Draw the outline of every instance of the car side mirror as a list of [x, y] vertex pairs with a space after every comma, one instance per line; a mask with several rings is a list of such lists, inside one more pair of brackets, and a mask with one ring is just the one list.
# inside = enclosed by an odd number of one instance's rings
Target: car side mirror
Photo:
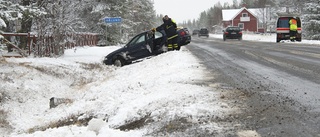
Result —
[[225, 32], [225, 30], [222, 30], [222, 32]]

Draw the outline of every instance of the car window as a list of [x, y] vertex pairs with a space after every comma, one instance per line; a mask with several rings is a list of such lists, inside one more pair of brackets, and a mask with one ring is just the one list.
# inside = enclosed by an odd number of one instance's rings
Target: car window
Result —
[[155, 34], [155, 39], [162, 37], [163, 37], [163, 34], [159, 32], [156, 31]]
[[277, 27], [285, 28], [289, 28], [289, 18], [285, 17], [286, 18], [279, 18], [278, 20]]
[[142, 35], [142, 36], [138, 38], [136, 43], [145, 42], [145, 40], [146, 40], [144, 35]]
[[[289, 28], [290, 24], [289, 26], [289, 20], [293, 18], [291, 17], [281, 17], [278, 19], [277, 26], [279, 28]], [[301, 27], [301, 21], [299, 17], [297, 17], [297, 27]]]
[[229, 31], [240, 31], [240, 28], [236, 27], [230, 27], [225, 30]]
[[146, 40], [145, 35], [141, 34], [142, 35], [137, 36], [131, 40], [128, 44], [128, 46], [133, 46], [137, 44], [138, 43], [145, 42]]

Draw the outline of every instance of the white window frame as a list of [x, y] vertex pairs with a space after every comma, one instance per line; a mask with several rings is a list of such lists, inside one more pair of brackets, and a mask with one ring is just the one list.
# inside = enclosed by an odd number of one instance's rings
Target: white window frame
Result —
[[[238, 28], [239, 26], [241, 30], [242, 29], [243, 31], [244, 27], [244, 23], [238, 23]], [[240, 26], [241, 24], [242, 26], [243, 27]]]
[[[249, 16], [249, 14], [247, 13], [242, 13], [242, 17], [250, 17]], [[246, 15], [247, 16], [245, 16], [245, 15]]]

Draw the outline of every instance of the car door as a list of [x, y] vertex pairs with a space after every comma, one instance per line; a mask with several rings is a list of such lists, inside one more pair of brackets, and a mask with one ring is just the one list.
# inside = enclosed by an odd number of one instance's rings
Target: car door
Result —
[[151, 54], [151, 49], [147, 41], [146, 33], [141, 33], [132, 39], [127, 45], [127, 56], [131, 61], [135, 60], [150, 56]]
[[160, 32], [156, 31], [154, 34], [153, 39], [154, 50], [153, 51], [154, 54], [159, 54], [164, 52], [167, 51], [166, 43], [167, 39], [166, 35], [165, 37], [165, 32]]

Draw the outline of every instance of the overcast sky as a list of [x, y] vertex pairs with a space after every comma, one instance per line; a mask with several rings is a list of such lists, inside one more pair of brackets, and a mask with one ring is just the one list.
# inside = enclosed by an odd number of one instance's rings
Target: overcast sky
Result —
[[201, 12], [208, 10], [209, 8], [214, 6], [214, 5], [220, 1], [222, 5], [226, 2], [230, 3], [231, 5], [233, 0], [154, 0], [154, 7], [158, 15], [159, 14], [167, 15], [173, 19], [178, 23], [182, 23], [184, 21], [196, 19], [198, 19]]

